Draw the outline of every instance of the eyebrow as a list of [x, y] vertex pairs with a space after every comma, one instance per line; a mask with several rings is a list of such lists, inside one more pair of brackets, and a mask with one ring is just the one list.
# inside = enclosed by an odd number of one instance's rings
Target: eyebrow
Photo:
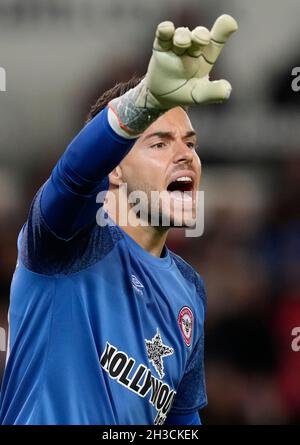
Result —
[[[151, 133], [146, 136], [145, 136], [144, 140], [151, 139], [149, 138], [156, 137], [168, 139], [174, 139], [174, 134], [171, 132], [163, 132], [159, 131], [157, 132]], [[184, 139], [195, 136], [196, 138], [196, 132], [193, 130], [186, 132], [182, 139]]]

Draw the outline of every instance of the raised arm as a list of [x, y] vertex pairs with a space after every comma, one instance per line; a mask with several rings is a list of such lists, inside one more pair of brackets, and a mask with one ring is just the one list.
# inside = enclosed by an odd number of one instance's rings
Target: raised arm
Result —
[[235, 20], [226, 14], [217, 19], [211, 31], [203, 27], [198, 27], [191, 31], [187, 28], [175, 28], [172, 22], [164, 22], [157, 26], [152, 55], [145, 78], [134, 88], [129, 90], [123, 95], [112, 100], [104, 110], [93, 118], [70, 144], [40, 192], [39, 198], [41, 215], [45, 224], [56, 237], [67, 241], [85, 227], [95, 221], [96, 211], [95, 199], [98, 192], [108, 187], [107, 175], [117, 166], [130, 149], [139, 135], [166, 110], [179, 105], [194, 105], [225, 100], [230, 96], [231, 88], [230, 83], [224, 80], [211, 82], [208, 76], [227, 39], [238, 28]]

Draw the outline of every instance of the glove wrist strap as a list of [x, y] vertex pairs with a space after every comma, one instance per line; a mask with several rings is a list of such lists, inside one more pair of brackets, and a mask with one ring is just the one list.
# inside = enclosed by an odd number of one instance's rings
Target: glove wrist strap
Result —
[[[141, 107], [136, 105], [138, 99], [141, 94], [143, 88], [145, 88], [143, 81], [141, 83], [118, 98], [114, 99], [109, 103], [110, 113], [109, 122], [114, 131], [120, 134], [120, 129], [123, 136], [131, 138], [132, 137], [137, 137], [161, 115], [167, 110], [155, 109], [149, 109], [145, 107]], [[113, 112], [115, 117], [111, 116]]]

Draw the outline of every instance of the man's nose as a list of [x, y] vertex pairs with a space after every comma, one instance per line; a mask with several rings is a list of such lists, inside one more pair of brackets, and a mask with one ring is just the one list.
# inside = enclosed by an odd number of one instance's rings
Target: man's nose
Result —
[[183, 141], [177, 141], [174, 145], [174, 162], [177, 163], [185, 162], [187, 163], [191, 163], [193, 159], [193, 150], [187, 146], [185, 142]]

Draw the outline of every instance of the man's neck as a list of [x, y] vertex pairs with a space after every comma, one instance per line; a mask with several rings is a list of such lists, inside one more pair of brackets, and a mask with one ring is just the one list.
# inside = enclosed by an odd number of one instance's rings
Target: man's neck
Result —
[[[149, 224], [145, 225], [141, 225], [141, 220], [137, 216], [132, 214], [131, 217], [134, 220], [132, 224], [125, 225], [120, 223], [122, 219], [119, 214], [120, 208], [125, 209], [127, 208], [127, 217], [130, 209], [127, 202], [127, 196], [123, 196], [124, 205], [120, 207], [118, 199], [119, 198], [115, 190], [116, 197], [115, 200], [107, 198], [104, 207], [110, 218], [118, 225], [138, 244], [149, 253], [157, 257], [161, 256], [166, 240], [169, 228], [156, 226], [152, 226]], [[127, 222], [128, 218], [126, 218]]]
[[156, 257], [160, 257], [162, 253], [166, 241], [168, 230], [162, 230], [158, 227], [144, 226], [138, 225], [140, 226], [135, 227], [128, 225], [126, 226], [122, 226], [122, 229], [137, 243], [145, 250]]
[[112, 221], [113, 221], [118, 225], [138, 244], [145, 250], [151, 254], [155, 256], [160, 257], [162, 253], [166, 240], [168, 232], [168, 229], [162, 229], [159, 227], [154, 227], [149, 225], [145, 226], [139, 225], [135, 226], [129, 225], [129, 224], [125, 226], [120, 224], [118, 216], [113, 213], [105, 205], [105, 209]]

